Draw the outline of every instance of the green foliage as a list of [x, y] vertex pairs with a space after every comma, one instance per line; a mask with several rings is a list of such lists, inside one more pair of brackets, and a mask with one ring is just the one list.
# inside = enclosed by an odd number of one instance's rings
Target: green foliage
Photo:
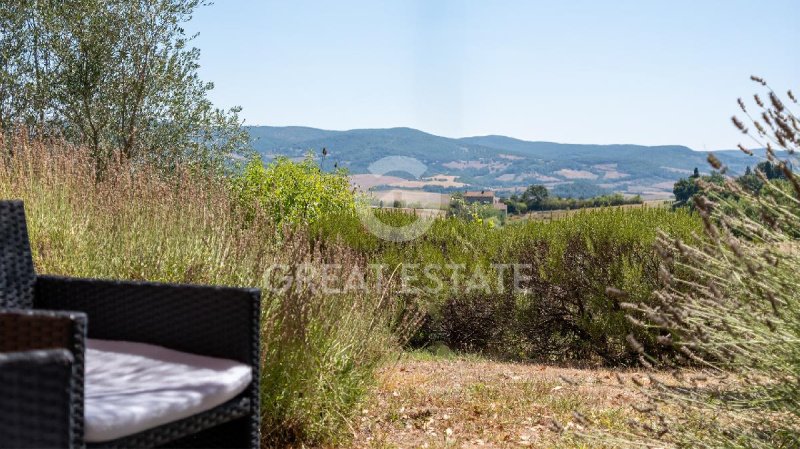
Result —
[[609, 207], [633, 204], [642, 204], [643, 202], [639, 195], [626, 197], [618, 193], [581, 199], [553, 197], [548, 199], [543, 202], [538, 210], [559, 210], [568, 209], [573, 210], [577, 209], [603, 207]]
[[198, 78], [199, 50], [192, 48], [183, 28], [201, 2], [197, 0], [80, 0], [68, 1], [42, 0], [0, 2], [0, 131], [7, 132], [21, 125], [32, 135], [63, 136], [71, 142], [87, 146], [99, 167], [105, 164], [114, 151], [129, 159], [148, 159], [163, 168], [171, 169], [180, 161], [222, 168], [228, 155], [245, 153], [249, 147], [249, 136], [240, 126], [236, 108], [226, 111], [215, 109], [206, 95], [214, 86]]
[[[609, 285], [634, 292], [637, 299], [647, 302], [658, 285], [659, 258], [652, 245], [659, 230], [687, 238], [701, 230], [698, 218], [687, 211], [658, 208], [602, 209], [578, 213], [559, 221], [508, 223], [502, 227], [490, 227], [478, 220], [454, 216], [435, 220], [428, 232], [419, 239], [403, 243], [386, 242], [364, 231], [355, 218], [329, 217], [317, 223], [315, 237], [320, 242], [336, 240], [361, 253], [372, 263], [385, 265], [389, 269], [404, 267], [419, 275], [409, 281], [406, 293], [421, 300], [427, 307], [428, 317], [413, 342], [416, 347], [442, 342], [454, 349], [484, 352], [515, 359], [555, 360], [596, 358], [610, 364], [630, 361], [635, 355], [625, 344], [625, 337], [633, 328], [617, 305], [617, 300], [606, 290]], [[510, 264], [524, 264], [522, 276], [531, 276], [519, 284], [528, 292], [513, 292], [514, 277], [512, 268], [498, 268]], [[443, 281], [440, 287], [425, 277], [422, 271], [427, 264], [435, 266], [436, 273]], [[489, 281], [488, 291], [475, 281], [482, 272]], [[381, 220], [393, 224], [403, 224], [399, 217], [385, 216]]]
[[527, 204], [513, 197], [503, 201], [507, 207], [508, 214], [516, 215], [520, 215], [525, 214], [528, 210]]
[[[298, 283], [285, 291], [271, 292], [272, 300], [264, 312], [266, 323], [261, 337], [264, 342], [261, 389], [263, 430], [268, 448], [299, 440], [307, 444], [339, 446], [349, 437], [347, 432], [366, 395], [375, 382], [377, 372], [399, 352], [400, 346], [415, 327], [414, 320], [404, 321], [405, 311], [400, 308], [391, 291], [360, 290], [342, 293], [326, 292], [319, 286], [340, 287], [364, 262], [357, 253], [328, 241], [325, 249], [311, 244], [303, 234], [296, 234], [278, 249], [284, 253], [284, 264], [292, 268], [286, 274]], [[342, 268], [334, 280], [321, 269], [324, 264], [339, 264]], [[312, 267], [301, 275], [301, 267]]]
[[748, 165], [746, 173], [737, 179], [737, 181], [743, 188], [749, 192], [753, 193], [757, 193], [762, 189], [763, 183], [759, 177], [755, 174], [753, 174]]
[[232, 180], [232, 188], [250, 217], [254, 216], [255, 208], [263, 209], [277, 225], [295, 225], [312, 223], [326, 216], [354, 213], [356, 199], [345, 170], [339, 169], [331, 173], [322, 171], [314, 160], [313, 154], [309, 153], [303, 161], [295, 162], [283, 157], [278, 158], [265, 166], [259, 157], [253, 158], [246, 166], [241, 174], [235, 176]]
[[[688, 178], [682, 178], [675, 183], [673, 190], [676, 200], [672, 207], [680, 207], [685, 206], [694, 207], [692, 199], [697, 195], [703, 193], [703, 186], [713, 187], [725, 185], [725, 177], [717, 171], [712, 171], [711, 176], [701, 176], [696, 168], [695, 173]], [[755, 174], [748, 165], [743, 175], [734, 179], [746, 192], [756, 194], [760, 192], [765, 182], [779, 183], [787, 179], [777, 163], [767, 160], [757, 164]], [[737, 197], [739, 193], [733, 192], [717, 192], [723, 195]]]
[[787, 179], [785, 174], [783, 172], [778, 166], [778, 164], [768, 160], [757, 163], [756, 169], [757, 171], [762, 173], [768, 180], [781, 179]]
[[470, 220], [480, 224], [485, 224], [491, 227], [505, 223], [505, 214], [500, 210], [496, 209], [490, 204], [485, 204], [478, 202], [468, 203], [461, 193], [456, 193], [451, 198], [448, 211], [448, 216], [466, 220]]
[[541, 185], [531, 185], [522, 193], [520, 200], [526, 204], [528, 209], [533, 210], [537, 210], [546, 199], [548, 199], [549, 193], [546, 187]]
[[530, 185], [522, 195], [513, 195], [504, 202], [509, 208], [508, 213], [514, 213], [521, 214], [527, 211], [562, 210], [573, 210], [587, 208], [617, 206], [631, 204], [642, 204], [641, 196], [637, 195], [630, 197], [626, 197], [619, 193], [609, 194], [586, 198], [581, 199], [577, 198], [563, 198], [556, 196], [550, 196], [546, 188], [541, 185]]
[[691, 200], [694, 196], [701, 192], [703, 183], [718, 185], [723, 184], [725, 179], [718, 171], [712, 171], [711, 175], [707, 176], [700, 176], [699, 171], [695, 168], [695, 174], [687, 178], [682, 178], [676, 182], [673, 188], [673, 193], [676, 199], [672, 207], [692, 206]]
[[683, 205], [688, 204], [689, 200], [698, 192], [698, 187], [695, 178], [682, 178], [676, 182], [673, 188], [673, 193], [676, 200], [676, 205]]

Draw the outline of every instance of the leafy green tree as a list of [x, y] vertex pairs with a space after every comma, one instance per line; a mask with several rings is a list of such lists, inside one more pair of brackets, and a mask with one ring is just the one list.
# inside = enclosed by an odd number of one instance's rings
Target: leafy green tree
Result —
[[751, 166], [747, 166], [744, 174], [736, 179], [737, 181], [743, 188], [752, 193], [758, 193], [761, 189], [763, 187], [763, 183], [756, 174], [755, 175], [750, 167]]
[[711, 175], [694, 177], [694, 174], [688, 178], [681, 178], [674, 184], [673, 191], [676, 200], [673, 207], [692, 206], [691, 199], [696, 195], [703, 192], [698, 181], [702, 181], [718, 185], [723, 185], [725, 181], [724, 175], [716, 171], [712, 171]]
[[673, 191], [676, 200], [675, 205], [680, 206], [686, 205], [690, 200], [699, 190], [695, 178], [681, 178], [674, 184]]
[[528, 210], [534, 210], [538, 208], [548, 197], [549, 193], [546, 187], [542, 185], [530, 185], [523, 193], [521, 197], [522, 201], [526, 204]]
[[165, 167], [184, 161], [221, 165], [228, 155], [246, 152], [250, 141], [238, 118], [238, 107], [225, 111], [215, 108], [206, 95], [214, 85], [203, 81], [197, 75], [199, 50], [190, 46], [191, 37], [186, 36], [183, 25], [201, 4], [200, 0], [20, 0], [0, 3], [0, 127], [4, 132], [23, 125], [33, 135], [60, 135], [74, 143], [90, 146], [96, 160], [101, 163], [116, 149], [128, 159], [151, 159]]
[[523, 214], [527, 212], [527, 207], [526, 203], [522, 202], [515, 196], [512, 197], [503, 201], [507, 208], [507, 212], [510, 214]]
[[[546, 196], [537, 198], [537, 203], [531, 203], [532, 209], [523, 201], [524, 196], [512, 195], [507, 199], [502, 202], [507, 205], [509, 214], [522, 214], [530, 210], [547, 210], [578, 209], [584, 208], [617, 206], [629, 204], [643, 204], [642, 198], [638, 195], [627, 197], [619, 193], [615, 193], [595, 196], [586, 198], [579, 198], [552, 196], [546, 193], [546, 189], [542, 186], [535, 186], [536, 189], [527, 189], [536, 192], [542, 192], [543, 188]], [[529, 193], [529, 199], [533, 196]]]
[[757, 164], [756, 170], [764, 174], [764, 175], [768, 180], [779, 179], [786, 179], [785, 175], [778, 165], [773, 163], [769, 161], [764, 161]]

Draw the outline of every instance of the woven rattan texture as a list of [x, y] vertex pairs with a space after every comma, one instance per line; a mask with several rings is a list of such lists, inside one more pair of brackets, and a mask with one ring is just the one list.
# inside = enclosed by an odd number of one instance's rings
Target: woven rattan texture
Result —
[[11, 308], [30, 308], [32, 304], [32, 289], [35, 277], [22, 201], [0, 201], [0, 307]]
[[74, 441], [69, 424], [73, 408], [71, 385], [73, 381], [72, 365], [73, 359], [68, 350], [55, 350], [8, 353], [0, 354], [0, 415], [0, 447], [17, 448], [56, 448], [70, 447]]
[[38, 276], [35, 288], [35, 308], [86, 312], [90, 321], [89, 338], [134, 341], [164, 346], [177, 350], [230, 359], [252, 365], [254, 350], [253, 332], [254, 304], [258, 304], [258, 291], [229, 288], [103, 280], [77, 279], [43, 276]]

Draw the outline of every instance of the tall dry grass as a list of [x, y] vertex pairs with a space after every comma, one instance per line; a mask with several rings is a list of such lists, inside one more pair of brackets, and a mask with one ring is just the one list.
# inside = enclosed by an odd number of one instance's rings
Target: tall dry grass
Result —
[[320, 270], [305, 274], [306, 282], [284, 292], [268, 288], [270, 266], [317, 266], [330, 261], [351, 269], [367, 263], [357, 253], [331, 241], [323, 248], [310, 242], [301, 228], [279, 233], [266, 215], [257, 213], [246, 220], [224, 177], [179, 167], [168, 174], [146, 164], [113, 157], [99, 177], [88, 149], [58, 141], [32, 140], [22, 133], [0, 136], [0, 198], [19, 198], [25, 201], [35, 265], [39, 272], [74, 276], [263, 287], [262, 342], [263, 352], [261, 374], [264, 443], [271, 446], [292, 443], [336, 445], [348, 437], [350, 419], [374, 379], [374, 373], [414, 328], [414, 321], [394, 303], [391, 291], [366, 289], [332, 295], [313, 287], [324, 280]]

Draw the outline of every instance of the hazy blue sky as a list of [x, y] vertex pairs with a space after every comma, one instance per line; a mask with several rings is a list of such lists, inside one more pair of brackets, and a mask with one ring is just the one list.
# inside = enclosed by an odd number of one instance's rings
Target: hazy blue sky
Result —
[[217, 85], [211, 97], [218, 106], [242, 105], [247, 124], [298, 125], [337, 129], [407, 126], [451, 137], [491, 134], [502, 134], [525, 139], [577, 143], [684, 144], [696, 149], [733, 148], [740, 139], [728, 120], [736, 110], [736, 97], [751, 95], [757, 88], [748, 78], [751, 72], [765, 77], [777, 90], [800, 89], [800, 0], [762, 1], [599, 1], [375, 1], [271, 1], [217, 0], [217, 4], [201, 9], [186, 30], [201, 33], [194, 44], [202, 50], [201, 75]]

